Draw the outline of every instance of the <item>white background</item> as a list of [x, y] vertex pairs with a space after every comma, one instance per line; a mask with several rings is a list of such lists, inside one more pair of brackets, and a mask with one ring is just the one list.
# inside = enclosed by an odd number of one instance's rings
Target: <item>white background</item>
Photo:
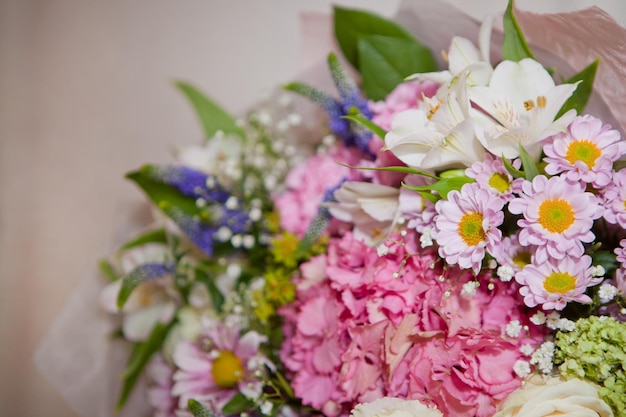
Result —
[[[330, 1], [280, 0], [122, 0], [100, 1], [74, 0], [2, 0], [0, 10], [0, 414], [15, 416], [73, 416], [70, 410], [31, 364], [32, 351], [78, 281], [129, 232], [122, 227], [143, 201], [140, 192], [122, 179], [124, 173], [146, 162], [167, 162], [171, 146], [200, 141], [200, 130], [190, 109], [170, 83], [175, 79], [187, 79], [203, 89], [236, 114], [277, 85], [293, 79], [300, 63], [298, 19], [299, 11], [330, 11]], [[571, 10], [594, 2], [565, 0], [517, 0], [518, 8], [540, 11]], [[480, 19], [485, 13], [502, 11], [506, 1], [457, 0], [452, 2]], [[388, 16], [393, 13], [399, 0], [342, 1], [335, 3], [377, 11]], [[623, 25], [626, 20], [626, 9], [620, 0], [595, 2], [613, 14]]]

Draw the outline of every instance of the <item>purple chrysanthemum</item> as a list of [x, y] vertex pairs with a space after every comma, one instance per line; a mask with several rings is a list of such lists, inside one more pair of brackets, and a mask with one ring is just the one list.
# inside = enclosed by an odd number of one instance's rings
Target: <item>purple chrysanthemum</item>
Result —
[[602, 281], [602, 277], [594, 278], [592, 274], [591, 257], [587, 255], [579, 257], [566, 256], [561, 259], [550, 258], [548, 261], [536, 263], [527, 266], [515, 276], [516, 281], [521, 284], [520, 293], [524, 298], [525, 304], [531, 308], [541, 304], [544, 310], [562, 310], [568, 302], [573, 301], [581, 303], [591, 303], [591, 298], [584, 293], [588, 287], [596, 285]]
[[514, 214], [522, 214], [523, 218], [518, 220], [518, 224], [522, 229], [519, 235], [519, 242], [524, 246], [537, 245], [537, 250], [535, 254], [537, 262], [544, 262], [550, 257], [561, 259], [568, 254], [575, 257], [583, 255], [584, 251], [583, 243], [593, 242], [595, 236], [591, 230], [594, 220], [601, 216], [602, 210], [593, 194], [586, 192], [583, 185], [579, 183], [573, 184], [569, 182], [563, 177], [553, 177], [549, 179], [542, 175], [537, 175], [532, 182], [525, 181], [522, 186], [522, 192], [519, 197], [512, 200], [509, 204], [509, 211]]
[[626, 169], [622, 169], [614, 174], [611, 182], [602, 190], [602, 194], [604, 201], [604, 218], [610, 223], [615, 224], [619, 224], [622, 228], [626, 228]]
[[[506, 169], [500, 157], [494, 157], [487, 153], [484, 161], [473, 163], [471, 167], [466, 169], [465, 173], [469, 178], [474, 178], [481, 187], [489, 190], [502, 198], [507, 202], [514, 198], [514, 193], [518, 193], [521, 189], [521, 185], [524, 180], [520, 178], [514, 179]], [[519, 169], [518, 160], [516, 160]]]
[[626, 142], [622, 141], [619, 131], [611, 129], [611, 125], [603, 125], [602, 121], [590, 115], [584, 115], [573, 120], [566, 133], [557, 134], [550, 143], [544, 146], [544, 151], [547, 156], [544, 160], [547, 164], [545, 169], [548, 174], [555, 175], [564, 172], [567, 179], [572, 182], [582, 181], [591, 184], [597, 188], [605, 187], [611, 180], [613, 170], [612, 165], [626, 150]]
[[438, 201], [436, 205], [437, 214], [433, 234], [439, 246], [439, 254], [450, 264], [457, 264], [463, 268], [471, 268], [476, 273], [480, 272], [482, 259], [485, 255], [485, 250], [491, 252], [496, 243], [501, 240], [502, 234], [498, 228], [504, 220], [503, 205], [503, 200], [497, 196], [482, 188], [476, 183], [464, 184], [460, 191], [452, 191], [447, 195], [447, 199]]

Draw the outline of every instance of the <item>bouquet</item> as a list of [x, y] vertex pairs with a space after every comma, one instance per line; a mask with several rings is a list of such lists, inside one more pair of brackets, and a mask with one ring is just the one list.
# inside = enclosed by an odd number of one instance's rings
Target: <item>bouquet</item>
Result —
[[[154, 204], [154, 223], [99, 265], [110, 282], [100, 295], [101, 307], [120, 320], [116, 336], [132, 346], [117, 403], [120, 410], [141, 378], [147, 379], [147, 402], [155, 416], [281, 415], [372, 416], [408, 415], [477, 417], [582, 415], [617, 416], [626, 414], [626, 171], [623, 160], [626, 144], [614, 120], [622, 120], [619, 114], [594, 115], [583, 110], [592, 94], [598, 59], [567, 78], [558, 66], [540, 61], [526, 39], [511, 0], [501, 19], [503, 35], [497, 53], [491, 53], [492, 33], [500, 21], [490, 17], [481, 26], [478, 45], [457, 35], [442, 52], [443, 61], [401, 25], [368, 12], [335, 7], [334, 32], [345, 60], [331, 52], [326, 63], [336, 89], [329, 91], [297, 81], [238, 121], [190, 83], [177, 84], [199, 116], [207, 142], [178, 150], [171, 166], [146, 165], [127, 175]], [[323, 112], [302, 112], [296, 97], [309, 99]]]

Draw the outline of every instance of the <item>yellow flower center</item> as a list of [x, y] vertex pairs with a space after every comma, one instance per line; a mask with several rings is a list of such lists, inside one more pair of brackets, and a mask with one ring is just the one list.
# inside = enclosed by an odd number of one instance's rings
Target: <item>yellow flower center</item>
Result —
[[523, 252], [518, 252], [513, 258], [513, 263], [519, 267], [522, 268], [531, 263], [531, 253], [529, 252], [521, 251]]
[[569, 228], [575, 222], [574, 211], [568, 201], [561, 199], [549, 199], [551, 200], [546, 200], [539, 206], [539, 222], [547, 231], [555, 233], [561, 233]]
[[502, 193], [510, 189], [510, 183], [507, 176], [501, 173], [496, 173], [491, 176], [488, 183], [491, 187], [497, 190]]
[[485, 240], [486, 238], [482, 225], [483, 218], [481, 214], [477, 213], [466, 213], [461, 219], [458, 225], [458, 232], [463, 241], [469, 246], [474, 246]]
[[219, 352], [219, 356], [213, 361], [211, 370], [213, 379], [217, 386], [221, 388], [231, 388], [237, 385], [237, 384], [243, 377], [243, 369], [241, 361], [231, 350], [223, 350]]
[[569, 145], [566, 154], [566, 160], [573, 165], [576, 161], [580, 161], [586, 164], [589, 168], [593, 168], [597, 159], [601, 156], [601, 152], [597, 145], [591, 141], [585, 139], [573, 142]]
[[569, 273], [561, 272], [554, 272], [546, 278], [543, 284], [545, 290], [550, 293], [559, 293], [564, 294], [576, 288], [576, 278]]

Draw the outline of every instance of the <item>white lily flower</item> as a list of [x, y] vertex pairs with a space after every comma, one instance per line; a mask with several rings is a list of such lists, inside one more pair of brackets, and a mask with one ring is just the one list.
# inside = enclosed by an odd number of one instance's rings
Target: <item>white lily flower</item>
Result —
[[393, 118], [391, 129], [385, 137], [385, 145], [396, 157], [409, 166], [421, 169], [438, 169], [468, 166], [475, 162], [483, 160], [484, 150], [481, 144], [476, 140], [474, 130], [474, 122], [469, 116], [469, 101], [467, 97], [466, 81], [465, 72], [452, 81], [449, 88], [444, 92], [445, 97], [438, 95], [432, 98], [424, 98], [420, 108], [407, 110], [399, 113]]
[[347, 181], [333, 194], [337, 202], [324, 203], [332, 215], [339, 220], [354, 223], [354, 236], [374, 246], [388, 235], [396, 223], [399, 215], [398, 207], [399, 191], [398, 187], [392, 187], [379, 184], [354, 181]]
[[503, 155], [507, 158], [515, 158], [519, 156], [519, 145], [523, 146], [534, 159], [538, 161], [542, 148], [540, 142], [555, 133], [564, 131], [577, 113], [571, 109], [556, 121], [555, 118], [560, 109], [576, 88], [576, 84], [563, 84], [556, 86], [547, 70], [535, 60], [528, 58], [517, 62], [503, 61], [495, 68], [488, 86], [475, 86], [469, 89], [469, 97], [474, 106], [473, 116], [476, 120], [476, 135], [485, 148], [497, 156]]
[[491, 34], [494, 16], [489, 16], [483, 22], [480, 29], [479, 38], [480, 50], [467, 38], [456, 36], [452, 39], [446, 57], [450, 69], [442, 71], [427, 73], [423, 73], [411, 75], [408, 79], [418, 79], [424, 81], [433, 81], [441, 85], [445, 88], [457, 77], [462, 74], [467, 73], [467, 85], [471, 86], [478, 85], [487, 85], [490, 79], [493, 69], [490, 63], [489, 55]]

